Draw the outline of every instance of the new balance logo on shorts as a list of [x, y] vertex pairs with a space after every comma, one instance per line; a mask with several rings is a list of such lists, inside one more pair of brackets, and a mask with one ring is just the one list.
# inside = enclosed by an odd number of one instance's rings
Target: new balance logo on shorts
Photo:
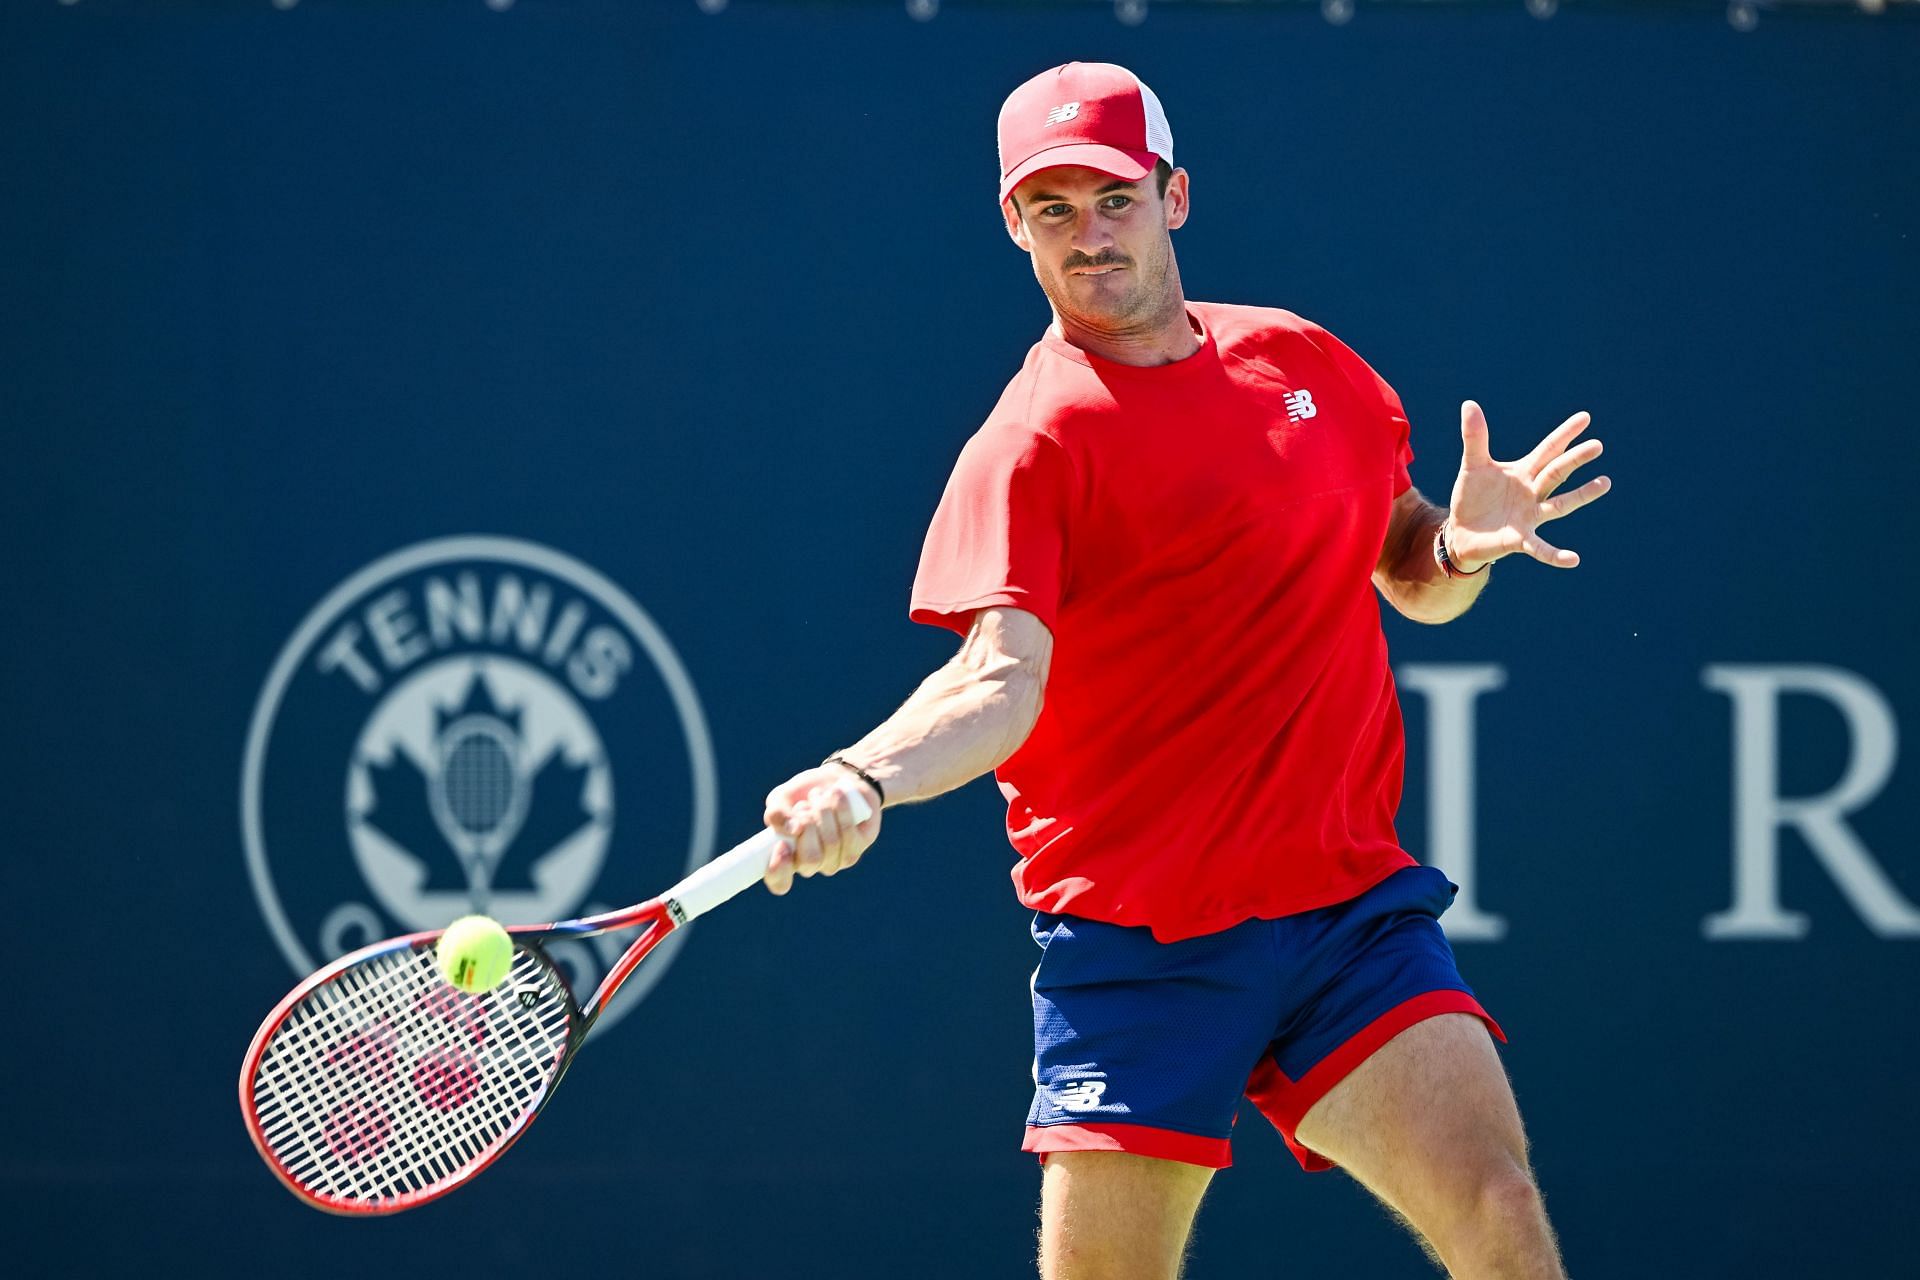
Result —
[[1284, 399], [1290, 421], [1297, 422], [1315, 417], [1319, 411], [1313, 400], [1311, 392], [1303, 389], [1289, 392], [1285, 395]]
[[1078, 100], [1054, 107], [1046, 116], [1045, 125], [1050, 126], [1063, 123], [1075, 119], [1078, 115], [1081, 104]]
[[1056, 1090], [1056, 1103], [1060, 1109], [1068, 1111], [1089, 1111], [1099, 1106], [1107, 1085], [1105, 1080], [1082, 1080]]

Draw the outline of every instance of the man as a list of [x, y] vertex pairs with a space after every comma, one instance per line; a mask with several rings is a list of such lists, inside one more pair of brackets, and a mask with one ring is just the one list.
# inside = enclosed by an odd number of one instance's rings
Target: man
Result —
[[[1408, 424], [1396, 393], [1325, 330], [1284, 311], [1186, 301], [1170, 241], [1188, 215], [1188, 185], [1157, 98], [1127, 70], [1106, 64], [1067, 64], [1037, 76], [1010, 95], [999, 117], [1002, 215], [1052, 306], [1054, 321], [958, 463], [926, 540], [911, 616], [962, 633], [961, 650], [865, 739], [771, 792], [765, 822], [785, 840], [765, 879], [772, 891], [850, 868], [879, 834], [881, 805], [923, 801], [997, 768], [1016, 851], [1015, 883], [1045, 953], [1034, 980], [1036, 1090], [1024, 1145], [1043, 1159], [1040, 1268], [1047, 1280], [1175, 1277], [1198, 1203], [1214, 1169], [1225, 1166], [1237, 1102], [1251, 1097], [1308, 1169], [1342, 1166], [1403, 1218], [1455, 1277], [1563, 1275], [1529, 1166], [1522, 1126], [1490, 1036], [1501, 1033], [1461, 979], [1437, 921], [1454, 888], [1399, 848], [1394, 835], [1404, 744], [1374, 589], [1406, 616], [1432, 623], [1457, 618], [1486, 586], [1491, 562], [1517, 552], [1561, 568], [1578, 563], [1537, 531], [1607, 491], [1604, 476], [1557, 497], [1558, 486], [1601, 451], [1577, 413], [1517, 462], [1494, 462], [1481, 409], [1462, 405], [1463, 462], [1446, 510], [1410, 487]], [[856, 824], [844, 788], [863, 790], [875, 815]]]

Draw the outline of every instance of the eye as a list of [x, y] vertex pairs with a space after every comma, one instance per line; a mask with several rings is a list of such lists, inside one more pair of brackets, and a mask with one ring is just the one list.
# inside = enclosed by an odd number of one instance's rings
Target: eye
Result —
[[1062, 216], [1070, 212], [1070, 206], [1063, 204], [1054, 204], [1042, 209], [1042, 216], [1051, 217]]
[[1133, 202], [1131, 197], [1121, 194], [1116, 194], [1109, 197], [1106, 203], [1109, 209], [1117, 211], [1126, 207]]

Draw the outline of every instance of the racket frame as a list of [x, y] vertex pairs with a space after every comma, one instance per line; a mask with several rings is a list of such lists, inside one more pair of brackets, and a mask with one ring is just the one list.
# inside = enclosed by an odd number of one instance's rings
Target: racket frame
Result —
[[[621, 984], [657, 945], [691, 918], [674, 898], [665, 896], [615, 911], [551, 924], [505, 926], [517, 949], [532, 952], [536, 961], [555, 973], [570, 1005], [568, 1037], [538, 1101], [524, 1111], [483, 1157], [443, 1180], [401, 1195], [361, 1201], [348, 1201], [319, 1194], [296, 1179], [267, 1141], [253, 1096], [259, 1064], [293, 1008], [343, 972], [380, 956], [437, 944], [445, 929], [422, 931], [371, 944], [341, 957], [303, 980], [274, 1007], [257, 1031], [244, 1058], [239, 1080], [239, 1098], [243, 1119], [253, 1145], [280, 1182], [306, 1204], [326, 1212], [349, 1217], [382, 1216], [418, 1206], [450, 1192], [492, 1164], [513, 1145], [549, 1103], [581, 1045]], [[644, 930], [608, 972], [583, 1008], [556, 964], [540, 945], [543, 940], [582, 938], [643, 926]]]
[[[343, 972], [378, 956], [437, 943], [445, 929], [422, 931], [374, 943], [339, 958], [303, 980], [276, 1005], [257, 1030], [243, 1060], [238, 1086], [240, 1107], [252, 1143], [281, 1183], [303, 1202], [327, 1212], [349, 1217], [384, 1216], [427, 1203], [464, 1184], [510, 1148], [547, 1106], [589, 1032], [625, 980], [657, 945], [691, 920], [759, 882], [783, 840], [765, 828], [689, 874], [664, 894], [635, 905], [600, 914], [547, 924], [504, 926], [519, 950], [525, 950], [555, 975], [570, 1007], [568, 1036], [542, 1094], [480, 1159], [443, 1180], [414, 1191], [363, 1201], [349, 1201], [318, 1195], [295, 1178], [269, 1146], [254, 1103], [253, 1088], [261, 1059], [293, 1008]], [[644, 930], [603, 978], [584, 1007], [540, 944], [542, 940], [585, 938], [645, 925]], [[863, 795], [850, 784], [843, 788], [857, 822], [866, 822], [873, 814]]]

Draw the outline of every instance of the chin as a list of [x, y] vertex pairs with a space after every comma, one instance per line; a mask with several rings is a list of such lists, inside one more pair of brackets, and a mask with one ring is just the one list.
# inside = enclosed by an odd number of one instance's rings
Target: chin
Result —
[[1082, 307], [1077, 310], [1090, 327], [1115, 329], [1126, 326], [1139, 319], [1144, 311], [1129, 299], [1123, 304], [1101, 307]]
[[1137, 299], [1131, 292], [1108, 294], [1096, 288], [1076, 287], [1068, 282], [1055, 296], [1056, 308], [1069, 317], [1082, 317], [1110, 322], [1129, 318], [1138, 310]]

